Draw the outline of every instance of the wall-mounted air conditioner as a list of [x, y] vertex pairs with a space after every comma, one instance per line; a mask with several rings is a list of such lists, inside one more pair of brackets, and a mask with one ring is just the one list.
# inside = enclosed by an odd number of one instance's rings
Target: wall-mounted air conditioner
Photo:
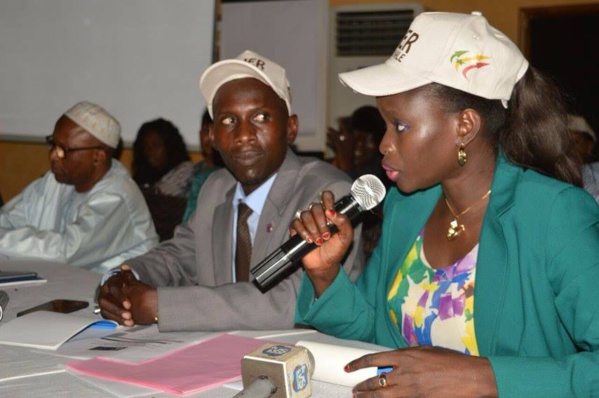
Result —
[[420, 4], [370, 4], [368, 5], [354, 5], [331, 7], [330, 18], [328, 91], [327, 120], [330, 126], [337, 126], [337, 119], [342, 116], [348, 116], [357, 108], [363, 105], [375, 103], [374, 98], [361, 95], [342, 85], [337, 78], [339, 73], [349, 71], [384, 62], [393, 52], [414, 18], [426, 9]]

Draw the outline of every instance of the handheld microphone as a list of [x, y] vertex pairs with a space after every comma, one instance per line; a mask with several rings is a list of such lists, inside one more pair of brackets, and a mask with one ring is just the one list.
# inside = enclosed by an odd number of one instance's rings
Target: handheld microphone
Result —
[[[295, 270], [299, 265], [299, 261], [305, 255], [317, 247], [315, 243], [308, 243], [299, 235], [295, 235], [267, 257], [259, 264], [251, 269], [251, 273], [254, 277], [254, 283], [264, 292]], [[364, 211], [372, 209], [382, 201], [386, 193], [383, 183], [374, 175], [367, 174], [360, 177], [352, 184], [350, 194], [345, 196], [334, 204], [335, 211], [348, 216], [354, 225], [357, 221], [360, 214]], [[332, 235], [338, 231], [335, 225], [329, 226]]]
[[262, 346], [244, 357], [241, 362], [241, 370], [244, 389], [232, 398], [248, 397], [255, 398], [299, 398], [310, 397], [312, 393], [310, 380], [315, 368], [313, 355], [304, 347], [282, 344], [276, 344], [270, 343]]

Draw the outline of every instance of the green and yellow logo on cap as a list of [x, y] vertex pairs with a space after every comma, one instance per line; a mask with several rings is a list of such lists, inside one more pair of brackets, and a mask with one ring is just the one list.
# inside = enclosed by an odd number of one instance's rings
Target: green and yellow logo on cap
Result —
[[483, 62], [486, 60], [490, 59], [490, 57], [481, 54], [473, 55], [469, 55], [470, 52], [468, 51], [459, 50], [454, 52], [450, 58], [450, 62], [454, 65], [456, 71], [458, 71], [462, 68], [461, 74], [468, 80], [467, 74], [474, 69], [479, 69], [484, 67], [490, 64], [490, 62]]

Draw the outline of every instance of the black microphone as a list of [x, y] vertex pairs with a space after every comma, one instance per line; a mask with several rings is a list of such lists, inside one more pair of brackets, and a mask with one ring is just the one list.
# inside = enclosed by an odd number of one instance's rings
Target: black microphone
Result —
[[[299, 235], [295, 235], [267, 257], [259, 264], [251, 269], [251, 273], [254, 277], [254, 283], [264, 292], [273, 286], [296, 269], [299, 265], [299, 261], [305, 255], [317, 247], [315, 243], [308, 243]], [[386, 193], [385, 185], [375, 176], [368, 174], [360, 177], [352, 184], [350, 194], [345, 196], [335, 203], [334, 207], [337, 212], [348, 216], [353, 224], [357, 223], [360, 214], [364, 211], [372, 209], [382, 201]], [[332, 234], [338, 231], [335, 225], [328, 226]]]

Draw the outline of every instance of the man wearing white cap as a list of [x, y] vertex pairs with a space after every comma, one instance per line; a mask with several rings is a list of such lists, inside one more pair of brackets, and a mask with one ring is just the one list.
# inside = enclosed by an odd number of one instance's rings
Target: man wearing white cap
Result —
[[120, 140], [120, 123], [100, 106], [87, 102], [79, 102], [67, 111], [57, 121], [52, 135], [47, 137], [51, 170], [27, 187], [0, 210], [0, 253], [13, 257], [34, 257], [61, 262], [102, 273], [129, 258], [144, 253], [156, 245], [158, 240], [151, 217], [142, 194], [121, 163], [111, 157]]
[[[344, 196], [350, 189], [349, 177], [328, 163], [312, 158], [299, 158], [289, 148], [296, 138], [299, 119], [291, 111], [291, 98], [285, 69], [257, 53], [246, 51], [236, 58], [219, 62], [206, 69], [200, 80], [200, 88], [215, 124], [211, 132], [215, 148], [223, 158], [226, 168], [213, 173], [200, 189], [196, 209], [188, 222], [177, 227], [174, 238], [142, 256], [129, 260], [123, 270], [109, 279], [102, 287], [99, 302], [104, 316], [129, 326], [157, 322], [161, 331], [189, 330], [284, 329], [293, 327], [296, 294], [301, 271], [297, 271], [263, 294], [251, 281], [249, 270], [289, 239], [289, 226], [297, 211], [320, 199], [319, 193], [326, 188]], [[357, 233], [347, 259], [347, 272], [354, 279], [363, 267], [360, 233]], [[250, 230], [245, 233], [236, 227], [244, 225]], [[137, 281], [128, 270], [129, 266], [141, 281]], [[237, 217], [245, 213], [250, 215], [246, 220]]]

